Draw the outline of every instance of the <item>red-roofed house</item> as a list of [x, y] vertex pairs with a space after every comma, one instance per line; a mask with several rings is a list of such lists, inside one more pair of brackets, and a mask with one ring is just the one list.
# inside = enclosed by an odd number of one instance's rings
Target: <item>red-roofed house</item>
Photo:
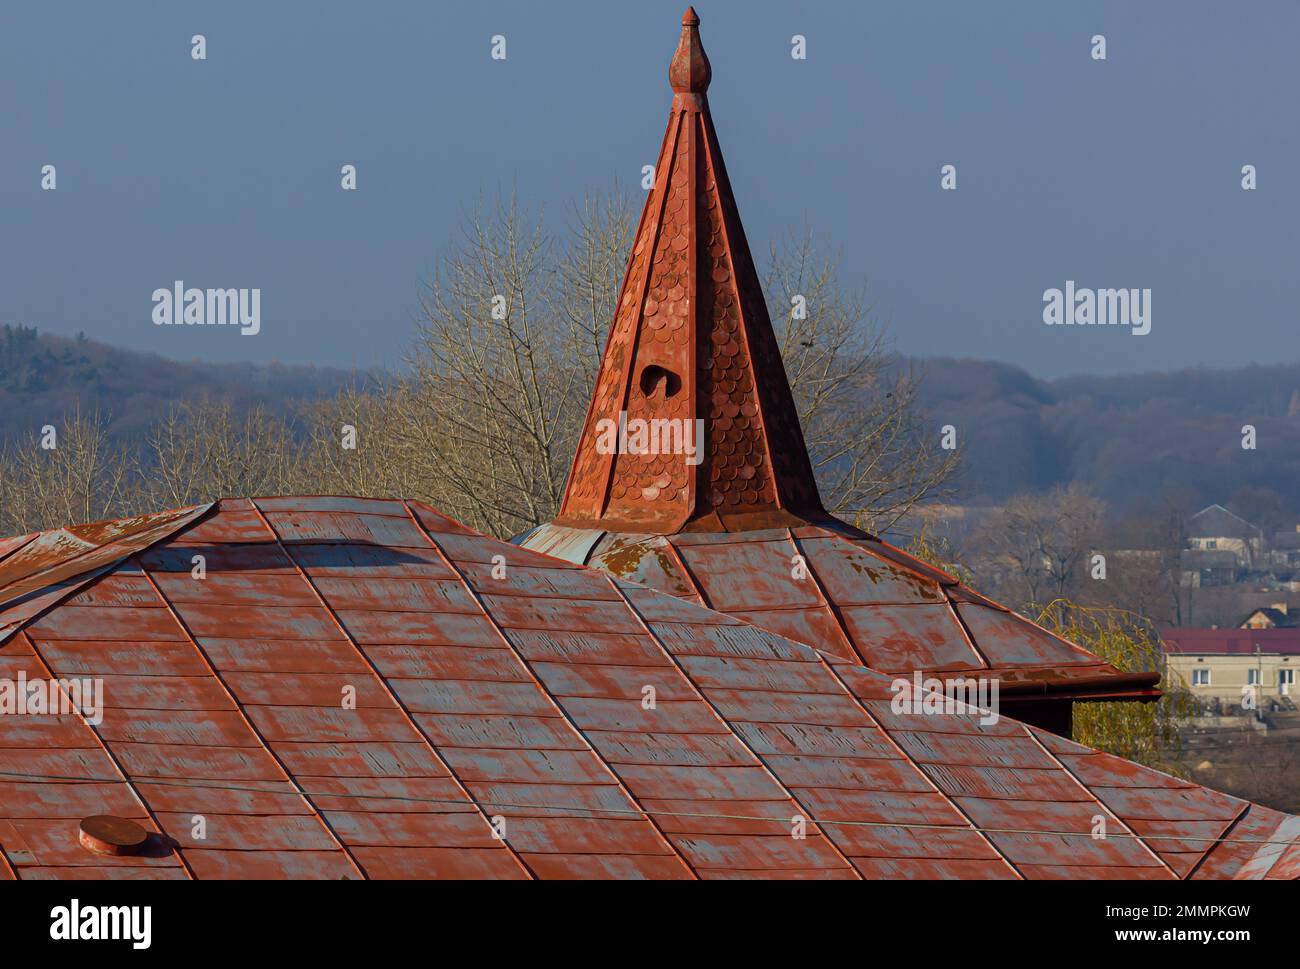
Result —
[[1240, 706], [1248, 693], [1253, 697], [1254, 709], [1294, 709], [1296, 695], [1296, 671], [1300, 666], [1300, 628], [1239, 628], [1173, 628], [1162, 632], [1168, 670], [1186, 683], [1197, 698], [1230, 706]]

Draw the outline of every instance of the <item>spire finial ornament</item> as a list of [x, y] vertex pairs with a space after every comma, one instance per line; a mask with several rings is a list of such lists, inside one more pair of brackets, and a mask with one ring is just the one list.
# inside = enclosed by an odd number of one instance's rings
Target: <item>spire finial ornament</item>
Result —
[[679, 43], [670, 65], [669, 78], [673, 91], [679, 94], [705, 94], [711, 79], [711, 67], [702, 45], [698, 28], [700, 21], [693, 7], [688, 7], [682, 18], [682, 28]]

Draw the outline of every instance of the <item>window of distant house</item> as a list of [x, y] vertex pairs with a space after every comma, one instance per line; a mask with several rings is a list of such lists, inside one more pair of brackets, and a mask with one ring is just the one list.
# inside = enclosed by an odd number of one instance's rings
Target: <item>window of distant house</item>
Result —
[[1208, 549], [1213, 549], [1217, 548], [1217, 540], [1213, 539], [1207, 539], [1204, 546]]
[[1260, 669], [1247, 669], [1247, 681], [1248, 685], [1260, 685]]
[[1207, 668], [1197, 668], [1192, 671], [1192, 686], [1206, 686], [1210, 685], [1210, 670]]

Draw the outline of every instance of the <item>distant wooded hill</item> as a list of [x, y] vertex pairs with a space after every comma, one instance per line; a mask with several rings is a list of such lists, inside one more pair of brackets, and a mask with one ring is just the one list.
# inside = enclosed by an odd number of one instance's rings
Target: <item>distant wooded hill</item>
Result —
[[[1300, 363], [1226, 370], [1203, 369], [1113, 377], [1077, 377], [1040, 381], [1019, 368], [995, 362], [945, 358], [906, 361], [922, 371], [921, 398], [938, 437], [942, 424], [955, 424], [965, 451], [960, 486], [964, 501], [999, 501], [1020, 492], [1045, 490], [1057, 484], [1082, 483], [1117, 512], [1132, 511], [1171, 502], [1184, 507], [1220, 502], [1254, 507], [1262, 525], [1282, 527], [1300, 508]], [[1256, 450], [1242, 449], [1242, 426], [1256, 427]]]
[[116, 348], [80, 337], [73, 339], [38, 333], [34, 328], [0, 325], [0, 439], [30, 432], [47, 423], [56, 424], [78, 401], [84, 410], [98, 408], [112, 417], [111, 432], [116, 438], [129, 439], [141, 434], [176, 401], [205, 396], [230, 400], [241, 407], [263, 404], [279, 412], [297, 400], [313, 399], [328, 394], [353, 379], [353, 375], [334, 369], [302, 366], [178, 362], [150, 354]]
[[[1084, 484], [1116, 512], [1136, 511], [1172, 501], [1183, 507], [1231, 502], [1263, 527], [1292, 527], [1286, 519], [1300, 517], [1300, 363], [1226, 370], [1192, 370], [1118, 377], [1077, 377], [1042, 381], [1011, 365], [966, 359], [930, 358], [901, 360], [922, 375], [921, 400], [938, 444], [940, 426], [954, 424], [963, 453], [959, 500], [968, 503], [997, 503], [1012, 495], [1073, 482]], [[375, 377], [317, 367], [179, 362], [86, 340], [39, 334], [32, 328], [0, 326], [0, 437], [29, 432], [57, 420], [76, 403], [111, 413], [113, 434], [126, 440], [138, 435], [173, 402], [206, 394], [245, 406], [262, 403], [275, 410], [332, 393], [342, 385]], [[1243, 424], [1253, 424], [1258, 434], [1256, 451], [1241, 448]]]

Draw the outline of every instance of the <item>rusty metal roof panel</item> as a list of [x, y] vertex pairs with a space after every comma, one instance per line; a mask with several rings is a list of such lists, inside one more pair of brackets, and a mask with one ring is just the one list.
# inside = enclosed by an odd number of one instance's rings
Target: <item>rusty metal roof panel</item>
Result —
[[594, 531], [588, 563], [608, 573], [719, 611], [830, 653], [891, 674], [978, 670], [998, 676], [1009, 693], [1050, 693], [1081, 696], [1154, 697], [1157, 673], [1122, 674], [1089, 652], [1050, 633], [1030, 621], [955, 584], [944, 584], [940, 574], [896, 550], [885, 556], [886, 543], [855, 540], [832, 528], [808, 525], [793, 529], [641, 536]]
[[816, 529], [801, 529], [803, 536], [796, 535], [799, 550], [810, 562], [828, 596], [841, 606], [896, 604], [941, 603], [945, 600], [942, 584], [910, 569], [905, 569], [835, 534]]
[[35, 539], [40, 533], [33, 532], [0, 540], [0, 564], [3, 560]]
[[525, 544], [529, 547], [544, 554], [579, 564], [585, 564], [587, 557], [595, 545], [605, 534], [601, 531], [592, 529], [568, 528], [552, 523], [545, 523], [520, 536], [515, 540], [515, 544]]
[[108, 568], [202, 516], [210, 506], [201, 505], [155, 514], [45, 532], [8, 545], [9, 552], [0, 561], [0, 643], [26, 622], [62, 600]]
[[[71, 591], [0, 647], [0, 676], [98, 676], [106, 689], [102, 722], [78, 717], [0, 718], [0, 770], [25, 796], [0, 795], [0, 870], [21, 877], [152, 869], [185, 877], [684, 877], [1109, 877], [1280, 877], [1294, 870], [1288, 818], [1017, 724], [954, 714], [921, 716], [893, 711], [888, 678], [688, 601], [478, 535], [416, 503], [307, 499], [220, 502], [178, 534], [164, 534]], [[104, 812], [137, 821], [177, 843], [148, 861], [104, 861], [76, 842], [78, 819]], [[1093, 844], [1090, 818], [1111, 817], [1120, 838]], [[854, 609], [938, 610], [942, 605], [879, 603]], [[714, 551], [735, 543], [710, 538], [689, 545]], [[193, 553], [206, 556], [204, 578], [190, 571]], [[203, 838], [191, 830], [195, 813], [208, 819]]]
[[983, 658], [964, 634], [947, 604], [871, 605], [844, 606], [839, 610], [842, 622], [864, 665], [883, 672], [904, 673], [913, 671], [968, 670], [986, 668]]

